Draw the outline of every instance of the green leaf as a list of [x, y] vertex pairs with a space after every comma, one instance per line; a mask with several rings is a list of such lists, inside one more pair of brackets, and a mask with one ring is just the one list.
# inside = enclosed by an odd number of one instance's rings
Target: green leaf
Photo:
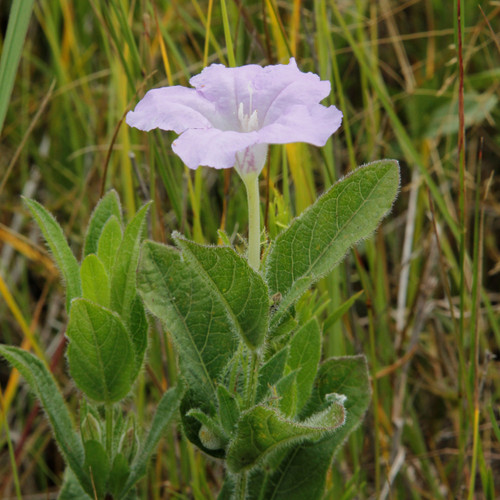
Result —
[[321, 332], [316, 318], [313, 318], [300, 328], [293, 337], [290, 344], [290, 352], [287, 363], [288, 367], [293, 371], [297, 370], [297, 373], [292, 391], [296, 393], [296, 406], [291, 415], [296, 415], [303, 407], [309, 398], [317, 372], [321, 354]]
[[220, 385], [217, 388], [217, 396], [220, 421], [226, 434], [230, 436], [233, 432], [240, 414], [238, 404], [234, 395], [229, 392], [224, 386]]
[[129, 319], [129, 314], [130, 308], [136, 296], [136, 271], [139, 258], [140, 246], [142, 239], [142, 232], [145, 219], [150, 203], [147, 203], [139, 210], [127, 226], [124, 233], [123, 238], [116, 256], [111, 275], [111, 308], [119, 314], [127, 322]]
[[200, 432], [202, 425], [198, 419], [190, 415], [190, 410], [199, 410], [210, 416], [215, 415], [215, 408], [212, 400], [206, 398], [206, 394], [200, 394], [191, 388], [186, 391], [183, 397], [180, 406], [180, 412], [182, 425], [184, 433], [189, 440], [208, 455], [218, 458], [223, 458], [225, 455], [225, 450], [221, 448], [217, 449], [207, 448], [200, 438]]
[[135, 365], [135, 371], [133, 375], [134, 380], [140, 370], [143, 362], [148, 340], [148, 323], [146, 313], [141, 298], [137, 294], [132, 303], [130, 310], [129, 321], [128, 320], [130, 338], [132, 342], [132, 346], [134, 351]]
[[77, 299], [73, 302], [67, 331], [67, 335], [70, 341], [67, 354], [71, 374], [77, 386], [91, 398], [96, 401], [108, 403], [118, 401], [127, 395], [133, 382], [132, 378], [135, 368], [133, 347], [127, 331], [120, 317], [115, 313], [85, 299]]
[[323, 324], [323, 331], [326, 331], [342, 317], [351, 307], [354, 303], [364, 292], [364, 290], [361, 290], [355, 294], [348, 299], [344, 302], [330, 315], [326, 319]]
[[90, 254], [96, 254], [98, 251], [98, 242], [105, 226], [110, 218], [114, 216], [117, 222], [121, 220], [121, 207], [119, 197], [115, 190], [111, 190], [99, 201], [92, 214], [88, 226], [84, 245], [83, 258]]
[[110, 469], [109, 461], [105, 450], [100, 442], [94, 440], [90, 440], [84, 443], [85, 453], [85, 466], [91, 479], [97, 498], [102, 498], [106, 492], [106, 485]]
[[122, 453], [118, 453], [114, 458], [112, 467], [109, 473], [108, 486], [108, 490], [113, 496], [113, 498], [120, 498], [119, 494], [127, 480], [130, 473], [129, 466], [126, 459]]
[[79, 435], [74, 428], [69, 411], [64, 402], [63, 397], [52, 376], [45, 365], [31, 353], [12, 346], [0, 345], [0, 354], [23, 375], [41, 404], [48, 417], [54, 436], [63, 457], [87, 493], [92, 493], [92, 488], [89, 479], [83, 468], [85, 454], [83, 445]]
[[181, 372], [191, 387], [211, 401], [215, 402], [215, 382], [221, 374], [232, 357], [238, 345], [238, 339], [232, 332], [232, 326], [228, 319], [226, 309], [213, 295], [211, 289], [189, 262], [181, 260], [180, 253], [177, 249], [156, 243], [147, 241], [143, 246], [137, 277], [137, 286], [146, 305], [151, 312], [161, 319], [173, 336], [179, 355]]
[[[459, 133], [459, 119], [458, 121], [459, 110], [458, 99], [446, 99], [445, 104], [438, 104], [439, 100], [433, 108], [430, 120], [426, 127], [425, 133], [425, 137], [430, 138], [443, 137]], [[464, 106], [465, 128], [478, 124], [485, 120], [498, 105], [498, 98], [495, 94], [487, 93], [478, 93], [473, 91], [464, 93]]]
[[217, 497], [217, 500], [234, 500], [235, 481], [234, 480], [236, 476], [231, 476], [233, 475], [226, 474], [222, 487]]
[[230, 247], [203, 246], [182, 238], [178, 233], [174, 233], [175, 242], [182, 250], [182, 255], [205, 282], [212, 295], [216, 297], [222, 304], [235, 334], [242, 338], [250, 349], [256, 349], [262, 344], [268, 328], [268, 319], [269, 303], [267, 287], [260, 275], [249, 266], [247, 260], [240, 256]]
[[109, 277], [103, 264], [95, 254], [89, 254], [83, 261], [80, 270], [82, 290], [83, 297], [91, 301], [104, 307], [108, 308], [110, 303], [110, 288]]
[[272, 244], [266, 262], [266, 277], [271, 294], [281, 293], [282, 299], [271, 319], [270, 329], [277, 327], [286, 312], [311, 285], [333, 269], [342, 259], [348, 249], [358, 241], [369, 236], [376, 228], [382, 218], [391, 208], [399, 187], [399, 164], [393, 160], [384, 160], [360, 167], [333, 186], [310, 207], [294, 220], [288, 229], [281, 233]]
[[91, 500], [94, 498], [87, 494], [80, 484], [70, 468], [68, 467], [64, 471], [63, 483], [58, 495], [57, 500]]
[[262, 406], [255, 406], [243, 414], [238, 423], [236, 435], [229, 447], [227, 453], [227, 463], [230, 471], [236, 473], [253, 468], [258, 464], [263, 465], [263, 461], [272, 454], [306, 440], [317, 440], [325, 436], [331, 435], [337, 428], [343, 424], [345, 418], [342, 398], [332, 395], [327, 408], [302, 422], [288, 420], [279, 415], [274, 409]]
[[53, 216], [39, 203], [34, 200], [23, 198], [41, 230], [46, 241], [63, 276], [64, 281], [66, 285], [66, 308], [69, 312], [71, 305], [71, 301], [75, 298], [82, 296], [79, 265], [68, 244], [61, 228]]
[[289, 347], [286, 346], [271, 357], [259, 370], [256, 402], [259, 403], [269, 394], [270, 388], [276, 384], [281, 378], [283, 374], [288, 356], [289, 351]]
[[154, 452], [162, 435], [176, 413], [179, 407], [180, 402], [184, 389], [183, 385], [179, 384], [165, 392], [158, 405], [148, 434], [144, 440], [140, 449], [133, 461], [130, 470], [130, 474], [120, 493], [119, 498], [124, 496], [146, 472], [147, 463]]
[[122, 227], [116, 216], [111, 216], [103, 227], [98, 243], [97, 254], [99, 258], [103, 263], [109, 275], [111, 275], [112, 268], [115, 263], [118, 251], [122, 241]]
[[[351, 356], [353, 357], [331, 358], [322, 364], [316, 378], [311, 398], [302, 417], [307, 416], [322, 409], [328, 402], [328, 395], [333, 393], [345, 395], [344, 405], [346, 416], [345, 423], [329, 436], [316, 443], [304, 443], [291, 450], [280, 464], [278, 469], [269, 477], [266, 484], [258, 486], [260, 493], [254, 491], [255, 495], [263, 494], [263, 498], [267, 500], [315, 500], [323, 498], [325, 479], [333, 457], [338, 451], [348, 436], [361, 422], [370, 402], [371, 390], [365, 356]], [[297, 482], [297, 476], [302, 479]]]
[[279, 398], [279, 407], [282, 414], [288, 418], [293, 418], [295, 416], [297, 405], [297, 370], [289, 373], [280, 379], [276, 385], [276, 391]]
[[223, 429], [214, 418], [209, 416], [199, 409], [191, 409], [186, 414], [187, 416], [195, 418], [201, 425], [198, 435], [199, 438], [204, 447], [213, 450], [224, 449], [227, 444], [228, 440], [227, 436]]

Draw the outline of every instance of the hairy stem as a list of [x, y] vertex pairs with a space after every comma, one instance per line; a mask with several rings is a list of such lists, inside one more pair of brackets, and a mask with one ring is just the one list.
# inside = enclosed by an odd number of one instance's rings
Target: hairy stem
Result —
[[106, 435], [106, 453], [111, 460], [112, 454], [112, 444], [113, 422], [113, 406], [110, 402], [105, 405], [105, 413]]
[[247, 472], [245, 471], [240, 473], [239, 473], [236, 484], [236, 491], [235, 498], [238, 500], [245, 500], [246, 498], [247, 482]]
[[249, 264], [254, 270], [258, 270], [260, 265], [260, 209], [259, 196], [258, 173], [250, 173], [241, 176], [246, 188], [248, 204], [249, 224], [248, 249], [248, 260]]

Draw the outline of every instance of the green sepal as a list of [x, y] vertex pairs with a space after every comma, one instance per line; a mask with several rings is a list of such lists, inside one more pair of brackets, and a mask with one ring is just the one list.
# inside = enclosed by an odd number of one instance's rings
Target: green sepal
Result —
[[77, 386], [90, 398], [96, 401], [109, 403], [118, 401], [127, 395], [131, 388], [135, 371], [135, 364], [133, 347], [127, 330], [121, 319], [116, 313], [84, 299], [75, 299], [72, 305], [67, 332], [69, 340], [67, 355], [71, 374]]
[[69, 311], [73, 299], [82, 295], [79, 265], [67, 242], [62, 230], [60, 226], [52, 215], [39, 203], [34, 200], [22, 198], [28, 207], [41, 230], [44, 237], [52, 253], [58, 267], [62, 274], [66, 287], [66, 310]]
[[88, 225], [85, 240], [83, 254], [84, 258], [92, 253], [96, 254], [98, 251], [98, 242], [105, 226], [109, 219], [114, 216], [117, 221], [121, 221], [121, 207], [119, 197], [115, 190], [111, 190], [99, 201], [92, 214]]
[[[360, 167], [334, 185], [311, 206], [307, 209], [284, 231], [272, 242], [266, 261], [266, 279], [271, 294], [281, 293], [282, 299], [271, 319], [270, 326], [271, 331], [278, 326], [286, 312], [303, 294], [315, 282], [332, 270], [342, 259], [349, 248], [357, 242], [373, 233], [380, 221], [390, 210], [399, 188], [399, 166], [396, 160], [382, 160]], [[282, 271], [289, 268], [289, 272]]]
[[110, 286], [109, 277], [103, 264], [95, 254], [89, 254], [84, 259], [81, 265], [80, 272], [81, 277], [82, 293], [83, 298], [85, 298], [104, 307], [109, 308], [110, 302]]
[[242, 414], [237, 427], [236, 436], [231, 442], [227, 451], [227, 464], [230, 472], [237, 473], [265, 464], [265, 460], [271, 458], [274, 453], [280, 453], [285, 449], [291, 447], [307, 440], [315, 441], [330, 435], [344, 423], [345, 417], [343, 402], [343, 398], [332, 394], [329, 399], [329, 406], [320, 412], [312, 415], [306, 420], [299, 422], [289, 420], [283, 417], [275, 410], [268, 407], [260, 406], [254, 407]]

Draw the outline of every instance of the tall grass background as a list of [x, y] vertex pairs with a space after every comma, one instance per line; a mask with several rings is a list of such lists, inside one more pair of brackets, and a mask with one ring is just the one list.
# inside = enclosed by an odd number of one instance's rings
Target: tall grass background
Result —
[[[371, 367], [373, 402], [362, 426], [352, 435], [330, 469], [325, 498], [494, 499], [500, 494], [500, 142], [498, 101], [500, 86], [500, 5], [497, 1], [433, 0], [13, 0], [0, 2], [0, 341], [33, 350], [49, 363], [70, 405], [77, 409], [80, 397], [66, 375], [64, 294], [57, 271], [19, 199], [21, 194], [36, 198], [55, 213], [78, 256], [89, 215], [102, 193], [114, 187], [120, 194], [126, 216], [146, 200], [154, 199], [148, 232], [154, 240], [168, 242], [174, 228], [199, 242], [218, 243], [217, 229], [224, 229], [239, 247], [246, 232], [246, 198], [236, 173], [203, 168], [190, 172], [170, 150], [171, 133], [142, 133], [125, 126], [123, 116], [151, 86], [184, 85], [206, 65], [215, 62], [229, 65], [286, 63], [292, 55], [302, 70], [314, 72], [333, 83], [329, 102], [344, 111], [343, 127], [322, 150], [301, 144], [272, 147], [261, 181], [262, 218], [272, 238], [342, 175], [361, 164], [385, 157], [399, 159], [402, 171], [401, 191], [392, 213], [373, 237], [362, 243], [297, 306], [300, 315], [320, 314], [324, 336], [323, 357], [365, 353]], [[50, 435], [48, 424], [18, 373], [1, 363], [0, 498], [55, 498], [64, 466]], [[142, 499], [214, 499], [224, 473], [221, 465], [197, 452], [174, 425], [162, 441], [140, 489]], [[147, 366], [126, 405], [138, 415], [138, 427], [146, 427], [161, 393], [177, 380], [176, 359], [168, 333], [153, 323]], [[9, 37], [7, 21], [14, 27]]]

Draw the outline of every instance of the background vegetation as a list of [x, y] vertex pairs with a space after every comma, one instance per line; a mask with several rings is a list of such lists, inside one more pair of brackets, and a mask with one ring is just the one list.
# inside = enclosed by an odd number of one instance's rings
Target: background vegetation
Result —
[[[200, 242], [217, 242], [217, 228], [224, 228], [238, 246], [245, 235], [246, 201], [239, 178], [233, 171], [188, 170], [170, 150], [171, 134], [143, 134], [124, 125], [123, 116], [150, 87], [172, 84], [187, 85], [190, 77], [212, 62], [274, 64], [295, 56], [301, 70], [315, 72], [332, 82], [331, 101], [344, 112], [343, 127], [322, 150], [301, 144], [273, 147], [261, 183], [262, 215], [271, 238], [341, 175], [360, 164], [386, 157], [400, 160], [403, 179], [398, 202], [380, 229], [299, 304], [301, 315], [321, 311], [325, 356], [364, 353], [369, 357], [373, 387], [373, 404], [364, 424], [350, 439], [330, 470], [326, 498], [493, 498], [500, 493], [500, 278], [500, 106], [500, 66], [499, 3], [454, 0], [34, 0], [25, 0], [18, 21], [31, 18], [26, 38], [5, 39], [11, 1], [0, 2], [1, 58], [8, 58], [14, 89], [11, 97], [0, 70], [0, 109], [7, 109], [0, 145], [0, 342], [21, 345], [46, 358], [71, 404], [78, 406], [78, 393], [68, 380], [64, 355], [64, 295], [58, 274], [20, 200], [21, 193], [36, 198], [55, 213], [78, 254], [89, 215], [102, 193], [112, 187], [119, 191], [128, 215], [150, 197], [155, 203], [150, 220], [150, 237], [167, 243], [174, 228]], [[0, 368], [2, 416], [0, 423], [0, 498], [14, 497], [16, 475], [24, 498], [54, 498], [61, 482], [62, 462], [51, 439], [47, 423], [23, 381], [2, 362]], [[219, 464], [195, 451], [175, 426], [160, 444], [157, 457], [141, 487], [143, 498], [214, 499], [223, 473]], [[176, 382], [176, 359], [167, 333], [155, 324], [151, 330], [148, 366], [129, 401], [145, 427], [163, 390]], [[16, 75], [15, 55], [23, 53]]]

